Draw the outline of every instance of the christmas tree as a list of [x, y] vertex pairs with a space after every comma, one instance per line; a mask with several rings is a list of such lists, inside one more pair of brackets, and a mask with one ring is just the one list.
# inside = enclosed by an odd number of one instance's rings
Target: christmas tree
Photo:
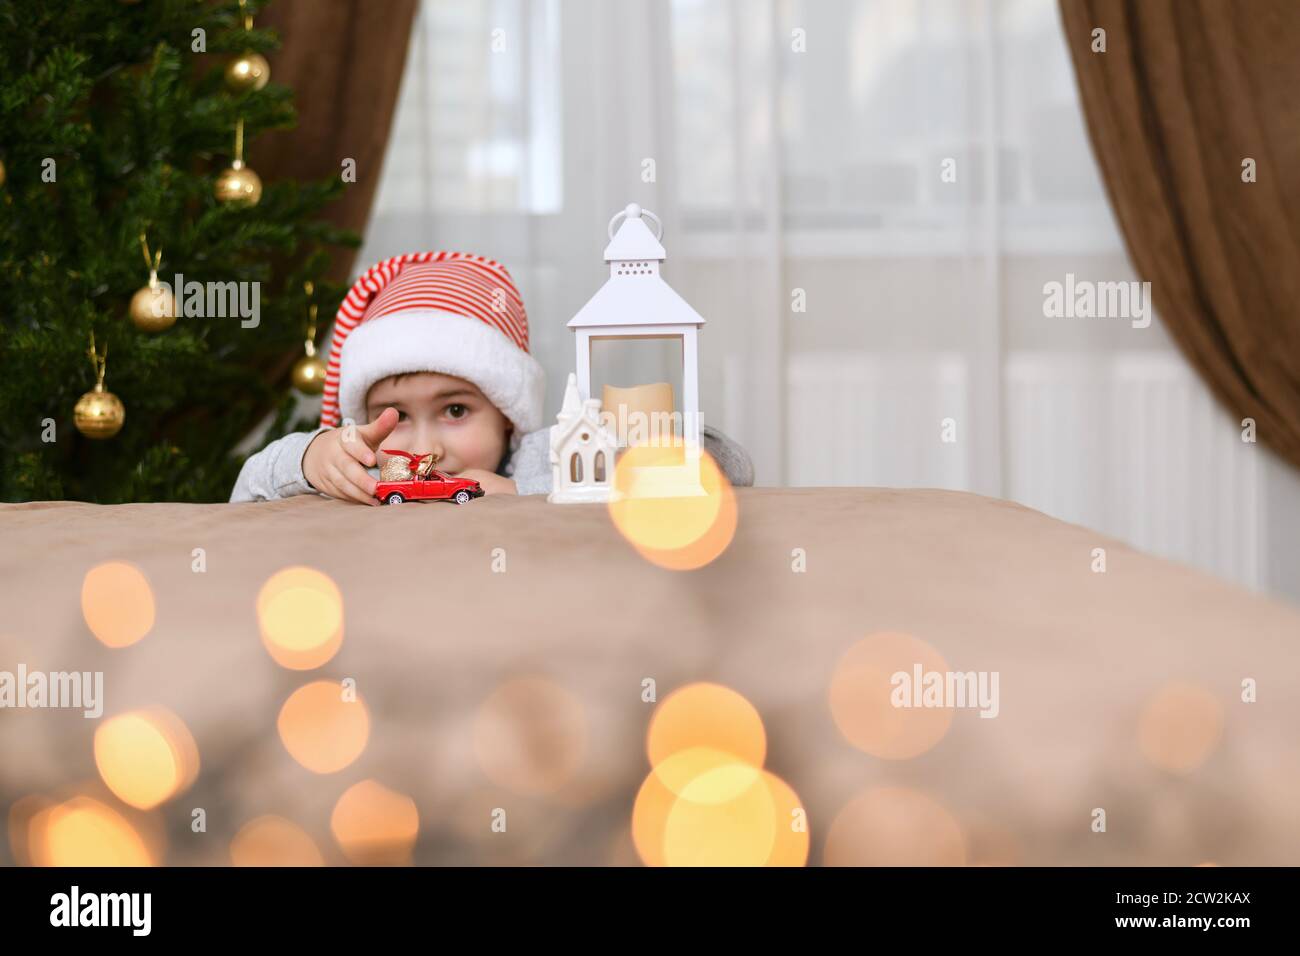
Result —
[[[330, 317], [346, 289], [324, 278], [330, 245], [357, 245], [357, 238], [319, 219], [320, 210], [345, 188], [341, 178], [313, 183], [278, 181], [261, 184], [242, 160], [242, 148], [262, 131], [295, 125], [291, 89], [268, 81], [265, 54], [279, 44], [273, 32], [255, 29], [255, 0], [141, 0], [51, 4], [44, 0], [0, 0], [0, 451], [0, 500], [72, 499], [105, 503], [161, 500], [195, 502], [226, 501], [242, 463], [231, 450], [274, 411], [268, 439], [315, 424], [295, 419], [289, 369], [304, 352], [311, 304]], [[100, 368], [107, 397], [94, 391]]]

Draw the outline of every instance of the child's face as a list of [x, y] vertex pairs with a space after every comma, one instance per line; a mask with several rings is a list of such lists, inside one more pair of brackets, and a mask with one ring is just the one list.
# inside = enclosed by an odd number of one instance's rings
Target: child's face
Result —
[[[399, 412], [399, 423], [381, 446], [408, 451], [420, 455], [432, 453], [438, 456], [435, 468], [453, 475], [469, 469], [496, 470], [506, 449], [511, 427], [507, 418], [469, 381], [439, 373], [421, 372], [383, 379], [372, 386], [366, 399], [367, 421], [372, 423], [388, 407], [393, 407]], [[380, 451], [377, 455], [379, 466], [388, 457]]]

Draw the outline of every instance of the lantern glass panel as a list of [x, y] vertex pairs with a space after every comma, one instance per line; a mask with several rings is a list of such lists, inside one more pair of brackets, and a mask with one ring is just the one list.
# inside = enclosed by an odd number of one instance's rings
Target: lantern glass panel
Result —
[[[591, 363], [591, 396], [601, 398], [606, 385], [625, 388], [663, 382], [671, 385], [675, 412], [682, 413], [683, 379], [683, 345], [681, 337], [675, 335], [670, 337], [642, 339], [593, 339]], [[681, 436], [682, 430], [679, 418], [672, 421], [674, 435]], [[618, 409], [602, 409], [616, 415]]]

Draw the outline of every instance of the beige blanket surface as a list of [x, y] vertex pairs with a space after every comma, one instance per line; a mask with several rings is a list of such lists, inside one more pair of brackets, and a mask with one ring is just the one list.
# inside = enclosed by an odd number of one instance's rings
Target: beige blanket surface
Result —
[[[144, 834], [155, 859], [171, 864], [230, 863], [233, 837], [252, 819], [274, 814], [301, 830], [329, 864], [369, 858], [343, 850], [335, 810], [342, 793], [367, 778], [411, 799], [418, 817], [414, 863], [633, 864], [632, 807], [649, 771], [645, 740], [652, 716], [674, 690], [701, 681], [728, 686], [754, 705], [767, 735], [764, 767], [795, 790], [810, 833], [808, 863], [1300, 864], [1300, 611], [1012, 503], [936, 490], [739, 488], [736, 537], [718, 560], [695, 572], [666, 571], [649, 563], [621, 538], [603, 505], [552, 506], [541, 496], [367, 508], [313, 496], [242, 505], [32, 503], [0, 505], [0, 670], [104, 672], [104, 716], [89, 720], [73, 709], [0, 709], [0, 803], [10, 818], [3, 860], [32, 861], [40, 811], [85, 794]], [[911, 757], [888, 759], [854, 747], [840, 725], [894, 719], [844, 684], [834, 711], [830, 688], [851, 648], [878, 632], [903, 632], [935, 651], [952, 671], [997, 673], [997, 716], [957, 707], [946, 733]], [[100, 780], [92, 738], [113, 715], [158, 706], [172, 712], [194, 736], [200, 767], [190, 787], [150, 811], [125, 808]], [[298, 564], [316, 569], [337, 583], [345, 620], [340, 650], [323, 667], [297, 672], [275, 663], [259, 635], [258, 592], [275, 572]], [[337, 772], [313, 773], [291, 757], [276, 727], [282, 704], [299, 686], [322, 678], [355, 688], [371, 719], [362, 754]], [[110, 560], [134, 563], [147, 579], [156, 617], [146, 636], [129, 647], [107, 648], [90, 631], [81, 593], [88, 571]], [[392, 794], [371, 824], [376, 861], [406, 812]]]

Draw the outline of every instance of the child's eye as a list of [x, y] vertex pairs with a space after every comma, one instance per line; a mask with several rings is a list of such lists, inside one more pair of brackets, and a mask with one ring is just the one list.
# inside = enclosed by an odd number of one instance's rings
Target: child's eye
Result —
[[399, 411], [399, 418], [398, 420], [399, 424], [407, 420], [408, 417], [406, 412]]
[[469, 413], [469, 409], [465, 405], [458, 403], [454, 403], [447, 407], [448, 414], [454, 419], [459, 419], [464, 417]]

